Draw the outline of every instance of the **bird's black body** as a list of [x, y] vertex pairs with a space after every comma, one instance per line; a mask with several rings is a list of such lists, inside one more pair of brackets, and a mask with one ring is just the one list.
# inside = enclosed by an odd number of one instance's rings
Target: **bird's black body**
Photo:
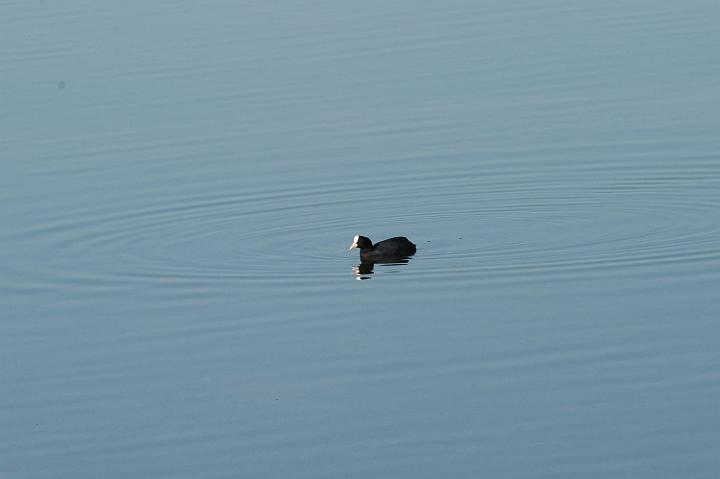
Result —
[[405, 237], [393, 237], [373, 244], [369, 238], [362, 236], [356, 236], [350, 248], [351, 249], [356, 247], [360, 249], [360, 258], [364, 261], [379, 261], [405, 258], [416, 253], [416, 245], [414, 244]]

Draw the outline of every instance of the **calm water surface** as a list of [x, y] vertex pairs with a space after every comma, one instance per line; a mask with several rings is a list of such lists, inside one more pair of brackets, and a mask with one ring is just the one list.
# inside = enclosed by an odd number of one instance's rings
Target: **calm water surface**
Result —
[[[708, 1], [508, 2], [492, 1], [408, 2], [123, 2], [9, 1], [0, 6], [0, 148], [0, 429], [0, 478], [261, 477], [715, 478], [720, 464], [720, 246], [720, 61], [720, 3]], [[356, 233], [378, 240], [403, 234], [419, 245], [411, 261], [360, 271], [357, 251], [346, 252]]]

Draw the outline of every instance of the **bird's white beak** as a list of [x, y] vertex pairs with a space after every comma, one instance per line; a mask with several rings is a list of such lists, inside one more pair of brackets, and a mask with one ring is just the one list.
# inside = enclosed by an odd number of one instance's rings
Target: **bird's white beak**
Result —
[[352, 250], [353, 248], [357, 248], [358, 246], [358, 242], [360, 237], [361, 236], [357, 235], [353, 237], [353, 242], [349, 248], [348, 251]]

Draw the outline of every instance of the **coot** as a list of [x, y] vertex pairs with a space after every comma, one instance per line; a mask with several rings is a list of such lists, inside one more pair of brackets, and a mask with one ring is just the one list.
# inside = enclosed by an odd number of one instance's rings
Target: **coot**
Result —
[[416, 251], [416, 245], [411, 242], [405, 237], [395, 237], [381, 241], [373, 245], [372, 241], [366, 237], [358, 235], [354, 237], [353, 242], [349, 249], [359, 248], [361, 260], [370, 260], [399, 259], [413, 255]]

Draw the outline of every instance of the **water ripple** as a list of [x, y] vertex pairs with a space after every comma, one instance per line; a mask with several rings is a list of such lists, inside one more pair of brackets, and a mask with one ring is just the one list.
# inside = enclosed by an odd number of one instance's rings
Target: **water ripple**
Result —
[[[45, 244], [45, 248], [75, 260], [70, 263], [54, 259], [42, 276], [29, 274], [28, 283], [40, 288], [61, 280], [66, 286], [123, 287], [139, 283], [179, 285], [220, 292], [225, 282], [293, 282], [311, 276], [318, 282], [334, 279], [354, 257], [345, 252], [346, 243], [357, 232], [373, 236], [403, 234], [418, 242], [419, 252], [406, 270], [450, 281], [464, 281], [473, 276], [479, 283], [545, 281], [608, 274], [622, 275], [626, 271], [694, 264], [718, 264], [720, 229], [717, 196], [712, 194], [720, 176], [717, 167], [705, 157], [681, 165], [624, 172], [580, 164], [571, 169], [551, 168], [530, 175], [491, 165], [483, 171], [467, 167], [437, 175], [421, 168], [404, 178], [377, 176], [358, 186], [353, 180], [317, 181], [290, 188], [264, 185], [239, 192], [226, 190], [165, 199], [150, 205], [146, 198], [130, 199], [123, 206], [103, 202], [68, 210], [45, 222], [14, 233], [16, 241]], [[572, 184], [567, 177], [585, 178], [585, 184]]]

